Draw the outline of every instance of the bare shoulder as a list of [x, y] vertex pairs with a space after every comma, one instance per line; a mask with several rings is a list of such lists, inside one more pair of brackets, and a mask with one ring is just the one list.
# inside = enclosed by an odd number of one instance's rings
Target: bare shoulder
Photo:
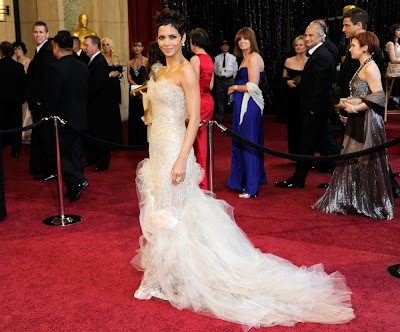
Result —
[[255, 52], [250, 56], [249, 61], [249, 65], [251, 66], [255, 66], [262, 70], [264, 69], [264, 62], [260, 54], [256, 52]]
[[285, 62], [285, 66], [287, 66], [293, 64], [295, 60], [295, 56], [287, 58]]
[[189, 82], [192, 80], [198, 81], [197, 75], [194, 68], [191, 63], [186, 60], [179, 66], [180, 75], [181, 77], [181, 81], [185, 82]]

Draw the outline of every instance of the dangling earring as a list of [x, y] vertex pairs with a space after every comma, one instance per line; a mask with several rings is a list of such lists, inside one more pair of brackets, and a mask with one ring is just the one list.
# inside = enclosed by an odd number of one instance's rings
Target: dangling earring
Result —
[[186, 46], [185, 45], [185, 42], [182, 42], [182, 47]]

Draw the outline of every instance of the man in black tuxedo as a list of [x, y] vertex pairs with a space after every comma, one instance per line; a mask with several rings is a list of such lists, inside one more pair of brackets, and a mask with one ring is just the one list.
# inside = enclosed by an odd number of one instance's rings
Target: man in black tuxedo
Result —
[[[23, 65], [13, 60], [12, 57], [14, 54], [14, 49], [11, 43], [7, 42], [2, 42], [0, 45], [0, 52], [2, 60], [0, 62], [0, 100], [1, 104], [0, 111], [0, 129], [9, 129], [20, 128], [22, 125], [22, 105], [25, 100], [25, 85], [26, 77]], [[19, 156], [21, 148], [21, 132], [16, 133], [3, 136], [3, 145], [7, 144], [11, 144], [11, 155], [16, 158]]]
[[[49, 83], [48, 82], [49, 68], [52, 63], [57, 62], [53, 54], [53, 46], [48, 40], [49, 34], [46, 23], [42, 22], [36, 22], [33, 27], [33, 35], [34, 39], [37, 44], [35, 55], [28, 68], [27, 77], [27, 101], [33, 118], [33, 122], [37, 122], [44, 117], [51, 115], [52, 110], [47, 108]], [[35, 128], [32, 131], [30, 157], [29, 166], [32, 174], [41, 174], [43, 175], [35, 178], [37, 180], [41, 180], [45, 181], [57, 178], [56, 170], [55, 145], [54, 131], [49, 123], [48, 125]]]
[[78, 37], [73, 36], [73, 54], [75, 58], [86, 64], [88, 63], [90, 59], [82, 49], [80, 46], [80, 41]]
[[[320, 24], [316, 23], [311, 23], [307, 28], [305, 32], [305, 43], [309, 51], [310, 56], [304, 68], [300, 90], [300, 98], [302, 117], [302, 126], [300, 142], [300, 152], [304, 155], [313, 155], [320, 141], [321, 136], [324, 131], [328, 130], [328, 125], [329, 113], [333, 106], [332, 83], [333, 85], [335, 74], [335, 61], [332, 55], [327, 48], [323, 45], [324, 37], [324, 33]], [[304, 188], [307, 175], [312, 164], [309, 162], [299, 161], [292, 177], [285, 181], [275, 182], [276, 186], [284, 188]]]
[[[111, 102], [112, 98], [109, 83], [109, 70], [107, 62], [100, 51], [101, 43], [99, 37], [90, 35], [85, 37], [84, 42], [84, 51], [90, 59], [88, 66], [90, 74], [89, 84], [88, 107], [88, 128], [91, 135], [100, 139], [108, 141], [112, 140], [110, 133], [109, 123], [112, 116], [113, 107]], [[99, 144], [90, 144], [87, 151], [87, 164], [97, 164], [93, 171], [98, 172], [108, 169], [110, 162], [110, 149]]]
[[[367, 12], [360, 8], [356, 7], [348, 11], [344, 14], [342, 31], [345, 33], [346, 39], [350, 40], [355, 35], [362, 32], [365, 32], [367, 28], [367, 24], [368, 16]], [[356, 59], [352, 59], [348, 49], [346, 51], [346, 56], [341, 67], [340, 74], [340, 96], [342, 99], [350, 96], [349, 84], [352, 78], [359, 67], [361, 63]], [[394, 199], [400, 197], [400, 189], [399, 185], [395, 179], [396, 178], [389, 164], [389, 171]], [[381, 49], [373, 54], [373, 58], [380, 70], [383, 77], [383, 59]]]
[[[87, 65], [75, 59], [73, 55], [72, 46], [73, 42], [72, 37], [68, 31], [59, 31], [54, 38], [54, 54], [58, 61], [50, 66], [49, 71], [49, 81], [50, 85], [49, 92], [49, 108], [54, 110], [54, 114], [65, 120], [73, 127], [80, 130], [87, 130], [87, 100], [88, 92], [89, 72]], [[66, 196], [70, 198], [70, 202], [78, 200], [82, 192], [89, 184], [88, 180], [84, 177], [83, 173], [84, 169], [82, 160], [83, 148], [83, 137], [78, 135], [64, 127], [60, 127], [60, 134], [59, 138], [61, 157], [62, 176], [67, 188]]]

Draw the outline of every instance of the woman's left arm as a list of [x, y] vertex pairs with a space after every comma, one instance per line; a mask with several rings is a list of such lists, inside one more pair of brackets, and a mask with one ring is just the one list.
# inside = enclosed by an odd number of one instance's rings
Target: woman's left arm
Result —
[[[374, 93], [383, 90], [381, 80], [381, 75], [379, 70], [376, 64], [374, 63], [369, 64], [371, 65], [365, 66], [364, 74], [365, 78], [372, 93]], [[349, 113], [355, 113], [369, 109], [369, 106], [365, 103], [364, 102], [354, 107], [352, 105], [345, 102], [347, 106], [343, 109]]]
[[210, 90], [212, 90], [214, 86], [214, 71], [212, 74], [212, 78], [210, 82]]
[[[261, 57], [258, 53], [255, 53], [250, 56], [249, 62], [247, 67], [248, 69], [248, 81], [258, 86], [259, 85], [260, 77], [260, 72], [264, 70], [264, 63]], [[230, 94], [234, 92], [235, 91], [244, 92], [248, 92], [247, 86], [245, 85], [234, 85], [228, 88], [228, 94]]]
[[181, 182], [184, 181], [186, 170], [186, 166], [187, 160], [197, 134], [200, 122], [200, 94], [199, 81], [196, 73], [192, 65], [187, 64], [183, 66], [181, 75], [180, 84], [184, 92], [189, 120], [183, 143], [178, 157], [171, 171], [172, 183], [177, 185], [176, 179], [180, 178]]

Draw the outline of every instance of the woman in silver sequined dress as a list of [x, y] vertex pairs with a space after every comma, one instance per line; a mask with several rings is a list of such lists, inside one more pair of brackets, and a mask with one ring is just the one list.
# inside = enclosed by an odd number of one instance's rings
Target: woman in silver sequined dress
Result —
[[[185, 20], [179, 13], [165, 9], [156, 18], [159, 45], [166, 57], [167, 65], [160, 70], [156, 81], [150, 79], [148, 86], [148, 97], [152, 106], [152, 131], [149, 142], [149, 158], [138, 164], [136, 181], [140, 210], [140, 222], [143, 234], [140, 240], [139, 254], [133, 259], [132, 264], [144, 273], [141, 283], [134, 296], [140, 300], [148, 300], [153, 297], [166, 300], [179, 309], [191, 309], [195, 311], [210, 314], [222, 319], [242, 324], [246, 330], [252, 327], [280, 325], [291, 326], [298, 322], [314, 322], [336, 324], [348, 322], [355, 317], [350, 302], [351, 294], [342, 275], [337, 272], [327, 275], [320, 263], [308, 268], [295, 266], [290, 262], [271, 254], [264, 254], [255, 248], [235, 222], [233, 216], [233, 208], [224, 201], [215, 199], [198, 187], [203, 173], [193, 154], [193, 146], [200, 120], [200, 90], [198, 77], [193, 67], [182, 55], [182, 44], [185, 40], [184, 26]], [[189, 121], [186, 129], [185, 122], [187, 117]]]
[[[394, 215], [393, 197], [389, 175], [386, 149], [364, 156], [339, 162], [333, 174], [329, 187], [325, 193], [312, 207], [316, 210], [324, 213], [337, 214], [361, 214], [376, 219], [392, 219]], [[385, 95], [382, 88], [380, 71], [372, 58], [373, 52], [379, 48], [378, 38], [371, 32], [366, 31], [357, 35], [352, 39], [350, 50], [352, 58], [360, 60], [361, 65], [350, 82], [351, 97], [363, 99], [360, 105], [353, 105], [346, 103], [345, 109], [348, 113], [348, 118], [340, 117], [346, 125], [342, 150], [342, 154], [352, 153], [385, 143], [386, 139], [383, 117]]]

